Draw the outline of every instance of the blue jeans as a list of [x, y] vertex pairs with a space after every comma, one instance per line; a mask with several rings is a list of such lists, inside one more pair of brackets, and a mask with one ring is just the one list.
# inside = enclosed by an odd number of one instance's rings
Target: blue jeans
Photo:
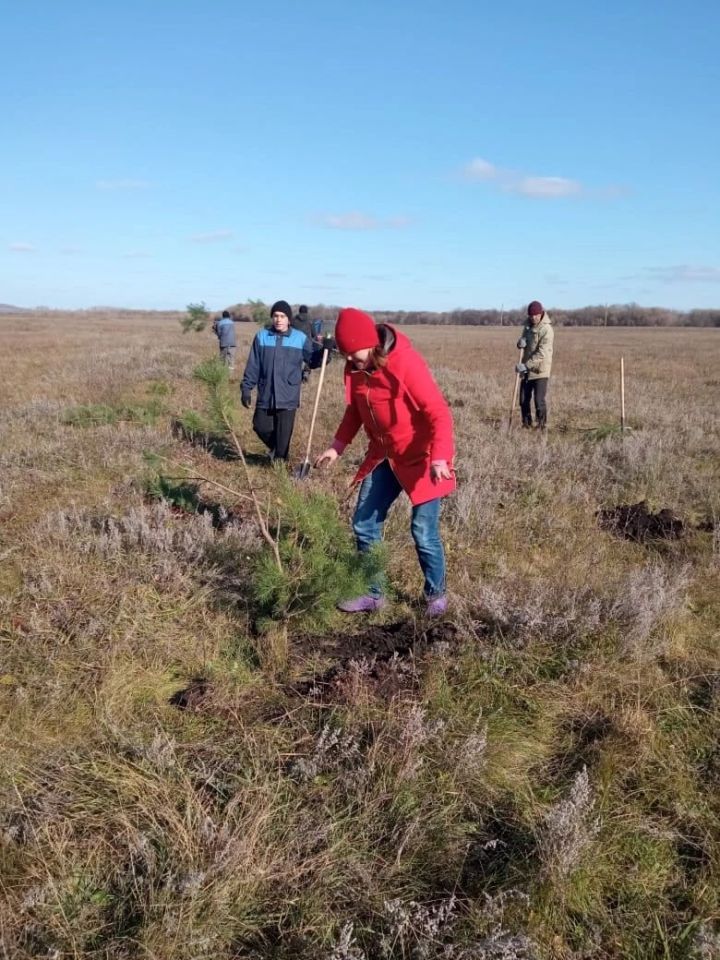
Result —
[[[352, 523], [358, 550], [362, 552], [369, 550], [382, 539], [383, 527], [389, 508], [403, 490], [386, 459], [362, 482]], [[411, 530], [421, 569], [424, 575], [424, 594], [429, 600], [445, 593], [445, 557], [439, 530], [441, 498], [437, 498], [412, 508]], [[377, 582], [371, 586], [370, 593], [376, 597], [381, 597], [384, 584]]]

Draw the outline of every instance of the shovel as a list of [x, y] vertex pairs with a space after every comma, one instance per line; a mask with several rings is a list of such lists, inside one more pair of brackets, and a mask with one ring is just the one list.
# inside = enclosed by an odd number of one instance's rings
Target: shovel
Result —
[[305, 459], [295, 472], [295, 479], [302, 480], [306, 479], [310, 473], [311, 469], [310, 455], [313, 435], [324, 377], [329, 351], [325, 347], [323, 353], [319, 377], [309, 435]]
[[[513, 393], [509, 415], [508, 424], [508, 429], [512, 428], [514, 410], [517, 402], [518, 392], [520, 381], [520, 374], [516, 372]], [[523, 348], [519, 349], [518, 363], [522, 362]]]

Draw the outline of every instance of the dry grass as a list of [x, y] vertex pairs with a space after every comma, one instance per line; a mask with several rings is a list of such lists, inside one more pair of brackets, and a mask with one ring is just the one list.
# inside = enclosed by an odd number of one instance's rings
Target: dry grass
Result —
[[[342, 698], [302, 697], [288, 681], [332, 665], [329, 637], [296, 636], [283, 624], [262, 638], [253, 634], [252, 560], [261, 543], [246, 513], [187, 515], [145, 497], [148, 450], [233, 488], [238, 466], [176, 436], [172, 419], [203, 403], [191, 370], [216, 348], [211, 334], [182, 336], [175, 316], [0, 318], [0, 953], [12, 958], [319, 958], [706, 957], [717, 949], [720, 892], [720, 441], [717, 411], [720, 330], [559, 329], [548, 437], [506, 429], [516, 331], [496, 328], [414, 328], [407, 331], [429, 359], [456, 415], [460, 488], [443, 512], [457, 641], [437, 644], [420, 659], [395, 658], [380, 684], [375, 663], [363, 658], [345, 667]], [[597, 510], [643, 499], [684, 519], [685, 536], [673, 541], [633, 543], [598, 527]], [[405, 504], [399, 504], [387, 526], [395, 604], [375, 625], [415, 616], [411, 603], [420, 586]], [[317, 431], [317, 450], [331, 437], [342, 410], [341, 368], [333, 363]], [[357, 443], [335, 472], [308, 482], [342, 501], [363, 444]], [[617, 436], [619, 355], [626, 357], [629, 435]], [[293, 448], [302, 457], [311, 404], [306, 396]], [[272, 492], [273, 472], [251, 466], [263, 497]], [[241, 437], [250, 452], [260, 452], [246, 416]], [[255, 329], [239, 325], [241, 355]]]

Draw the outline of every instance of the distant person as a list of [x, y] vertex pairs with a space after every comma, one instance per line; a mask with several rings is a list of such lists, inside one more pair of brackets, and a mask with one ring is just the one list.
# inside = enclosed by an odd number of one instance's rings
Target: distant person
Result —
[[303, 365], [315, 366], [319, 363], [320, 351], [303, 332], [291, 326], [292, 310], [286, 301], [280, 300], [271, 307], [271, 324], [258, 332], [253, 341], [241, 384], [241, 403], [247, 409], [252, 404], [252, 390], [257, 388], [257, 398], [253, 421], [253, 430], [268, 449], [272, 460], [287, 461], [296, 413], [300, 400]]
[[224, 310], [221, 317], [215, 320], [213, 324], [213, 331], [218, 338], [220, 357], [232, 373], [234, 370], [235, 364], [236, 342], [234, 323], [228, 310]]
[[[331, 466], [363, 427], [370, 446], [353, 482], [360, 487], [352, 523], [358, 552], [368, 551], [381, 541], [386, 517], [392, 504], [404, 490], [412, 504], [411, 532], [423, 577], [427, 616], [442, 616], [447, 610], [445, 555], [439, 525], [442, 499], [455, 490], [453, 416], [425, 361], [404, 334], [389, 324], [376, 324], [370, 315], [352, 307], [341, 310], [334, 333], [338, 348], [345, 358], [345, 385], [346, 409], [331, 446], [316, 459], [315, 467]], [[383, 580], [373, 583], [367, 594], [343, 600], [337, 607], [346, 614], [367, 613], [381, 609], [385, 605]]]
[[537, 428], [546, 430], [547, 422], [547, 394], [552, 362], [554, 333], [550, 318], [539, 301], [535, 300], [528, 305], [526, 322], [516, 346], [522, 350], [522, 361], [516, 364], [516, 372], [521, 375], [520, 400], [523, 427], [529, 429], [533, 426], [531, 406], [534, 398]]
[[300, 306], [297, 314], [292, 321], [292, 326], [305, 334], [309, 339], [313, 340], [313, 335], [312, 322], [309, 315], [309, 311], [307, 305], [302, 305]]
[[[292, 320], [292, 326], [303, 333], [314, 343], [312, 324], [307, 305], [302, 304], [299, 308], [298, 313]], [[304, 364], [302, 374], [302, 380], [304, 383], [308, 381], [311, 369], [309, 364]]]

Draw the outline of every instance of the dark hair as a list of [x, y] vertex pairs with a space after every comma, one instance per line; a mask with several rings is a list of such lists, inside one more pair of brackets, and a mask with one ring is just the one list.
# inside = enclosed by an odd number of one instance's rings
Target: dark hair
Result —
[[307, 305], [302, 304], [299, 308], [299, 313], [308, 313], [308, 309]]
[[223, 310], [222, 315], [223, 318], [230, 318], [230, 314], [228, 310]]

